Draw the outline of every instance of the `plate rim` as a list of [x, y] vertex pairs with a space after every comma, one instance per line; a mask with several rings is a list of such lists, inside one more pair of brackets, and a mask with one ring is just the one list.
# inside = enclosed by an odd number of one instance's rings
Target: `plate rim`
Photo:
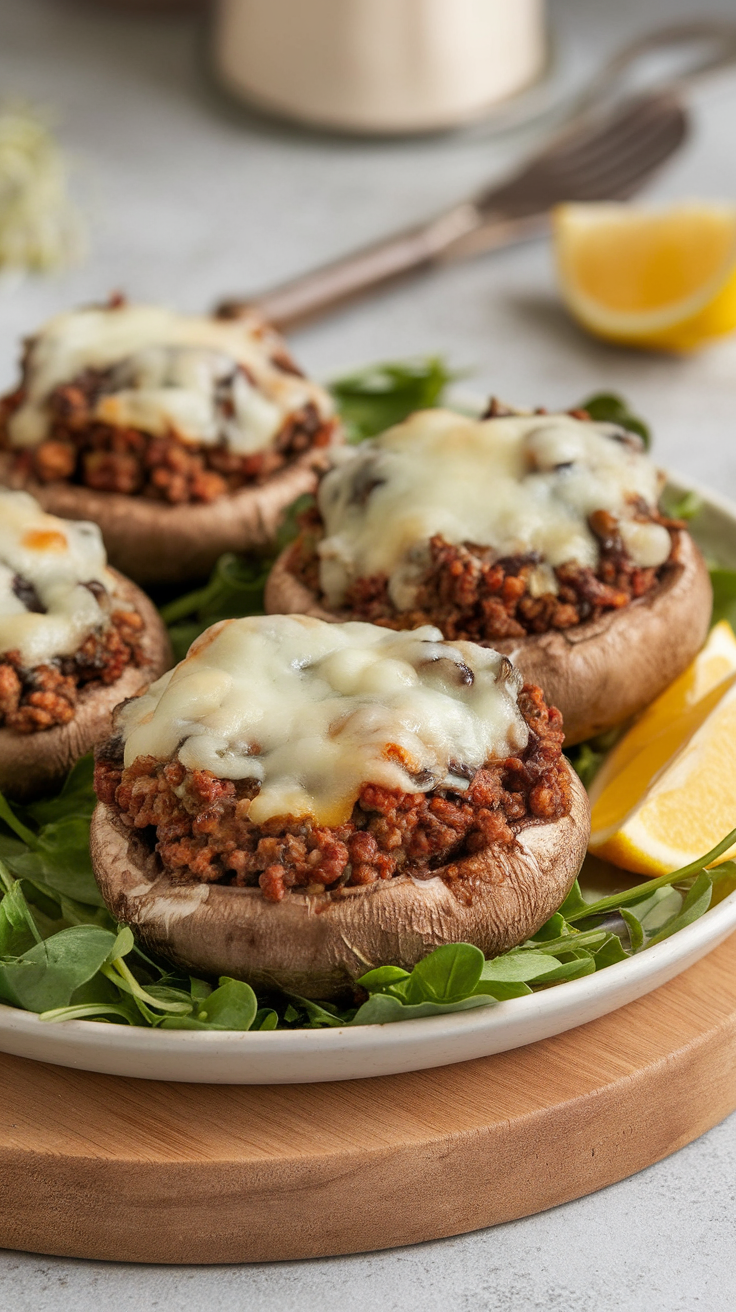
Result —
[[398, 1022], [377, 1022], [356, 1026], [343, 1026], [265, 1031], [164, 1031], [152, 1027], [121, 1025], [106, 1021], [70, 1020], [46, 1023], [35, 1013], [0, 1003], [0, 1036], [10, 1030], [29, 1034], [40, 1033], [52, 1025], [55, 1035], [81, 1039], [96, 1047], [92, 1040], [111, 1036], [111, 1032], [167, 1051], [201, 1046], [206, 1049], [223, 1043], [237, 1045], [246, 1041], [255, 1052], [275, 1050], [287, 1040], [289, 1046], [305, 1044], [355, 1048], [371, 1045], [369, 1036], [397, 1032], [392, 1044], [423, 1033], [428, 1041], [445, 1027], [461, 1024], [466, 1028], [493, 1028], [490, 1018], [507, 1019], [510, 1015], [522, 1017], [545, 1014], [559, 1009], [572, 1010], [589, 996], [599, 997], [613, 991], [626, 975], [647, 978], [712, 940], [722, 941], [736, 925], [736, 894], [735, 890], [696, 921], [642, 953], [611, 965], [606, 970], [565, 982], [564, 995], [556, 988], [459, 1012], [420, 1017]]

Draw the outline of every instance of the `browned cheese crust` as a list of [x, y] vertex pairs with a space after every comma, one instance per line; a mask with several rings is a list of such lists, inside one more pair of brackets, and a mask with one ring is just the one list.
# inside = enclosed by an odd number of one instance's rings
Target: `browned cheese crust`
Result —
[[[655, 587], [624, 607], [567, 629], [493, 641], [493, 647], [509, 656], [527, 682], [541, 685], [548, 703], [557, 706], [563, 715], [566, 745], [575, 744], [615, 726], [641, 711], [688, 666], [705, 641], [712, 611], [712, 591], [704, 559], [690, 535], [684, 530], [673, 530], [673, 550]], [[289, 571], [289, 548], [277, 558], [266, 585], [265, 602], [267, 613], [301, 613], [332, 622], [348, 618], [326, 610], [315, 593]]]
[[590, 829], [589, 805], [585, 789], [568, 765], [573, 801], [570, 813], [553, 822], [523, 825], [512, 846], [498, 844], [455, 864], [473, 884], [474, 895], [470, 903], [455, 897], [439, 868], [432, 879], [416, 880], [409, 874], [343, 890], [339, 899], [293, 891], [278, 904], [264, 898], [259, 888], [180, 883], [161, 873], [160, 862], [145, 839], [125, 825], [108, 805], [99, 802], [92, 819], [91, 848], [94, 872], [107, 906], [118, 921], [129, 924], [144, 945], [189, 970], [215, 976], [227, 974], [264, 988], [277, 987], [312, 998], [333, 998], [370, 968], [390, 963], [409, 969], [438, 945], [460, 941], [473, 943], [491, 957], [529, 938], [563, 902], [583, 862]]
[[89, 519], [100, 526], [109, 561], [121, 572], [140, 583], [157, 582], [181, 582], [206, 576], [224, 551], [242, 552], [271, 543], [286, 509], [298, 496], [315, 491], [319, 472], [326, 467], [328, 448], [311, 448], [260, 483], [245, 487], [209, 503], [175, 505], [139, 496], [97, 491], [61, 480], [44, 484], [16, 467], [13, 453], [0, 451], [0, 482], [11, 488], [27, 490], [47, 512], [68, 519]]
[[118, 583], [118, 595], [139, 613], [144, 625], [140, 646], [140, 664], [126, 666], [120, 678], [111, 684], [89, 683], [80, 689], [73, 719], [69, 723], [36, 733], [22, 734], [0, 727], [0, 790], [15, 801], [26, 802], [59, 787], [68, 771], [78, 759], [110, 735], [112, 711], [117, 704], [135, 694], [170, 668], [173, 658], [167, 632], [156, 609], [144, 593], [115, 570], [111, 570]]

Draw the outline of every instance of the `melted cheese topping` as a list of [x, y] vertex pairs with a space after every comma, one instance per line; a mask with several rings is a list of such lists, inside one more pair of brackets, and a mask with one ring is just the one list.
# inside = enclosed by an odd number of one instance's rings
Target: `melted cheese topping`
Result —
[[88, 369], [108, 372], [94, 410], [94, 419], [115, 426], [136, 428], [155, 435], [175, 434], [183, 442], [214, 444], [222, 442], [237, 455], [247, 455], [270, 445], [289, 417], [311, 402], [324, 419], [333, 412], [329, 395], [314, 383], [278, 368], [272, 357], [284, 349], [282, 339], [255, 314], [234, 320], [179, 315], [159, 306], [124, 305], [117, 307], [83, 309], [59, 315], [44, 326], [30, 342], [25, 371], [26, 399], [7, 424], [10, 442], [15, 447], [32, 447], [46, 438], [49, 431], [48, 397], [56, 387], [72, 382]]
[[[28, 668], [47, 663], [55, 657], [74, 653], [89, 634], [108, 622], [108, 609], [102, 609], [115, 591], [115, 580], [106, 567], [106, 556], [98, 525], [86, 522], [70, 522], [44, 513], [34, 499], [26, 493], [0, 490], [0, 653], [19, 651], [22, 662]], [[101, 602], [85, 584], [98, 582], [105, 590]], [[27, 603], [42, 607], [42, 611], [28, 609]]]
[[322, 481], [317, 499], [326, 530], [320, 546], [322, 589], [330, 605], [339, 607], [352, 580], [380, 573], [388, 575], [390, 596], [399, 610], [412, 607], [419, 578], [428, 561], [428, 538], [439, 533], [452, 543], [467, 541], [492, 547], [499, 557], [537, 551], [544, 562], [534, 585], [538, 593], [556, 588], [552, 568], [570, 560], [595, 568], [599, 558], [599, 544], [586, 523], [591, 512], [605, 508], [621, 520], [622, 535], [633, 560], [642, 566], [663, 564], [672, 547], [667, 529], [657, 524], [634, 523], [632, 498], [641, 498], [650, 508], [657, 504], [660, 475], [637, 441], [613, 425], [578, 420], [566, 415], [524, 415], [475, 421], [444, 410], [422, 411], [359, 448], [334, 454], [333, 468]]
[[445, 784], [467, 788], [467, 780], [453, 771], [473, 772], [487, 761], [517, 753], [527, 744], [528, 730], [516, 703], [522, 680], [507, 660], [495, 651], [464, 642], [450, 645], [433, 626], [397, 633], [364, 623], [331, 624], [301, 616], [259, 616], [217, 623], [195, 642], [185, 660], [118, 712], [117, 723], [124, 736], [126, 767], [141, 755], [166, 760], [175, 755], [189, 770], [209, 770], [222, 779], [258, 779], [261, 790], [250, 805], [249, 817], [257, 824], [277, 815], [314, 816], [322, 824], [335, 825], [347, 820], [365, 782], [416, 793]]

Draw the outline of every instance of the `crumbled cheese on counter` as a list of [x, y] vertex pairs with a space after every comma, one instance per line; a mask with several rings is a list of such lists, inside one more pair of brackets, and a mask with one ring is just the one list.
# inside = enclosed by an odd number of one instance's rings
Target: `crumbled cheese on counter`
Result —
[[[114, 605], [115, 578], [106, 569], [106, 555], [97, 524], [65, 520], [44, 513], [30, 494], [0, 489], [0, 653], [19, 651], [23, 663], [28, 669], [76, 651], [90, 633], [109, 622], [109, 608]], [[99, 584], [104, 591], [88, 588], [88, 583]]]
[[116, 724], [123, 733], [125, 766], [144, 755], [166, 760], [174, 756], [189, 770], [209, 770], [222, 779], [256, 779], [261, 785], [248, 814], [258, 824], [276, 815], [311, 816], [327, 826], [342, 823], [349, 817], [362, 785], [367, 782], [416, 793], [440, 786], [467, 787], [467, 777], [487, 761], [518, 753], [527, 744], [528, 730], [517, 703], [522, 678], [498, 652], [466, 642], [445, 643], [439, 630], [430, 626], [398, 633], [365, 623], [332, 624], [302, 616], [259, 616], [217, 623], [196, 640], [185, 660], [117, 712]]
[[523, 415], [476, 420], [445, 410], [426, 410], [356, 448], [335, 453], [332, 470], [323, 478], [317, 498], [326, 533], [319, 547], [322, 589], [330, 605], [339, 607], [352, 580], [380, 573], [388, 575], [390, 596], [400, 611], [413, 605], [417, 582], [428, 560], [428, 539], [436, 533], [455, 544], [465, 541], [492, 547], [498, 557], [536, 551], [548, 568], [548, 581], [555, 588], [552, 568], [569, 561], [596, 568], [600, 548], [586, 521], [594, 510], [609, 510], [622, 521], [622, 535], [634, 562], [643, 566], [663, 564], [672, 548], [669, 534], [663, 525], [633, 522], [635, 498], [655, 507], [660, 487], [658, 470], [642, 451], [639, 441], [614, 425], [580, 420], [565, 414]]
[[289, 418], [311, 402], [323, 419], [332, 415], [332, 401], [322, 388], [297, 374], [280, 368], [275, 361], [284, 350], [283, 340], [254, 313], [234, 320], [180, 315], [160, 306], [126, 305], [88, 308], [61, 314], [50, 321], [30, 340], [24, 374], [26, 398], [8, 422], [10, 444], [19, 448], [35, 446], [49, 434], [48, 397], [57, 386], [71, 383], [87, 370], [106, 371], [95, 406], [94, 419], [118, 427], [134, 427], [158, 436], [173, 433], [184, 442], [210, 444], [224, 443], [233, 453], [244, 456], [263, 449], [277, 436]]

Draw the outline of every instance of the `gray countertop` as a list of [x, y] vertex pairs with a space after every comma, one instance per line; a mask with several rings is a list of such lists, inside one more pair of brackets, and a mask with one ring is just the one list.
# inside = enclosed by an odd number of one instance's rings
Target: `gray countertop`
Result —
[[[78, 270], [54, 279], [0, 282], [0, 387], [13, 379], [19, 338], [56, 310], [124, 288], [133, 298], [160, 299], [194, 311], [222, 296], [255, 290], [422, 215], [507, 167], [533, 130], [499, 137], [480, 132], [416, 142], [364, 143], [308, 136], [252, 118], [222, 102], [205, 77], [204, 30], [196, 17], [129, 16], [111, 6], [50, 0], [4, 0], [0, 10], [0, 84], [3, 94], [40, 101], [56, 110], [61, 137], [75, 160], [76, 187], [92, 220], [90, 257]], [[278, 1265], [208, 1268], [151, 1268], [66, 1260], [7, 1252], [0, 1255], [0, 1306], [17, 1311], [121, 1309], [324, 1310], [486, 1309], [490, 1312], [564, 1309], [568, 1312], [726, 1312], [736, 1306], [734, 1246], [735, 1116], [676, 1156], [616, 1186], [543, 1215], [468, 1236], [387, 1253]], [[391, 292], [298, 335], [293, 345], [304, 366], [323, 377], [371, 360], [432, 352], [471, 372], [464, 386], [482, 393], [492, 390], [520, 404], [570, 405], [595, 389], [620, 389], [653, 423], [660, 462], [736, 495], [736, 339], [727, 340], [696, 357], [676, 359], [610, 349], [580, 334], [559, 308], [548, 247], [540, 242], [449, 270]], [[649, 190], [654, 197], [736, 195], [736, 72], [698, 89], [691, 142]], [[690, 0], [553, 0], [558, 80], [574, 82], [618, 43], [656, 23], [693, 16]], [[735, 17], [733, 0], [709, 0], [708, 13]]]

